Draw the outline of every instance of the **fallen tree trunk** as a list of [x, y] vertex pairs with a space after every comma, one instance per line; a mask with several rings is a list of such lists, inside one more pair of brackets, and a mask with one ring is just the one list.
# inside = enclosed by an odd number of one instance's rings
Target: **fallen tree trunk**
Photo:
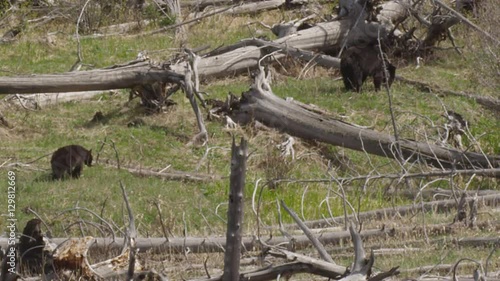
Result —
[[477, 94], [447, 90], [443, 89], [437, 85], [433, 85], [428, 83], [412, 80], [400, 76], [396, 76], [396, 80], [418, 87], [422, 91], [442, 93], [442, 94], [462, 97], [473, 100], [478, 103], [487, 108], [494, 111], [500, 112], [500, 99], [488, 96], [482, 96]]
[[[19, 93], [44, 93], [67, 92], [132, 88], [138, 85], [156, 82], [171, 82], [178, 83], [183, 80], [183, 75], [185, 68], [185, 61], [170, 66], [171, 71], [144, 61], [137, 61], [121, 66], [98, 70], [74, 72], [51, 75], [40, 75], [9, 77], [0, 77], [0, 93], [6, 94]], [[300, 50], [322, 50], [340, 47], [349, 29], [349, 19], [329, 22], [319, 23], [314, 27], [299, 31], [295, 34], [274, 40], [269, 43], [269, 49], [273, 51], [281, 47], [284, 53], [290, 51], [296, 54], [300, 54]], [[262, 43], [246, 39], [247, 42], [234, 44], [234, 48], [226, 47], [227, 52], [202, 58], [198, 64], [198, 72], [201, 77], [225, 76], [247, 71], [256, 67], [258, 62], [267, 52]], [[405, 9], [393, 10], [387, 9], [380, 10], [380, 15], [385, 15], [386, 21], [391, 19], [395, 20], [405, 15]], [[374, 31], [381, 27], [377, 24], [366, 24], [363, 29]], [[403, 7], [406, 0], [400, 3], [392, 0], [391, 9], [394, 5]], [[327, 60], [325, 64], [338, 67], [338, 63], [334, 59], [332, 63]], [[311, 58], [314, 54], [306, 54]]]
[[[262, 74], [257, 79], [251, 90], [243, 93], [239, 102], [234, 107], [230, 113], [232, 119], [242, 124], [246, 124], [252, 121], [259, 121], [267, 126], [292, 135], [305, 139], [313, 140], [360, 151], [375, 155], [397, 159], [403, 157], [406, 161], [423, 162], [437, 167], [446, 168], [470, 169], [500, 167], [500, 156], [491, 156], [470, 152], [465, 152], [438, 146], [433, 144], [401, 139], [397, 144], [394, 136], [371, 130], [360, 128], [336, 119], [328, 118], [314, 112], [309, 111], [293, 103], [288, 102], [274, 95]], [[402, 151], [397, 151], [399, 146]]]
[[128, 168], [124, 168], [132, 174], [137, 176], [150, 177], [158, 177], [167, 180], [172, 180], [192, 182], [205, 182], [216, 181], [221, 179], [221, 177], [217, 175], [213, 175], [176, 171], [160, 172], [148, 170], [140, 169]]
[[[391, 219], [395, 216], [401, 216], [412, 215], [423, 210], [427, 212], [431, 211], [439, 213], [448, 212], [457, 207], [457, 201], [454, 199], [449, 199], [447, 200], [442, 200], [420, 203], [404, 206], [385, 208], [371, 211], [363, 212], [356, 214], [357, 218], [362, 222], [367, 221]], [[343, 225], [346, 219], [350, 220], [354, 219], [355, 215], [350, 215], [346, 216], [339, 216], [326, 219], [307, 221], [304, 222], [307, 227], [312, 228], [322, 228], [331, 226], [335, 224], [338, 225]], [[500, 192], [495, 192], [495, 193], [477, 197], [480, 206], [488, 206], [492, 208], [495, 208], [500, 205]], [[284, 228], [297, 228], [296, 224], [286, 224]], [[474, 199], [469, 197], [467, 200], [467, 204]]]
[[189, 18], [194, 18], [222, 10], [226, 10], [222, 13], [232, 15], [239, 15], [252, 13], [256, 13], [262, 11], [276, 9], [280, 7], [285, 4], [286, 0], [266, 0], [268, 1], [263, 1], [251, 3], [246, 3], [228, 8], [229, 7], [225, 7], [216, 9], [205, 9], [207, 10], [200, 13], [196, 12], [189, 15]]
[[[419, 190], [406, 190], [390, 191], [385, 194], [391, 196], [401, 196], [406, 198], [412, 200], [416, 199], [417, 194], [425, 200], [436, 200], [437, 197], [446, 198], [453, 198], [454, 194], [459, 194], [451, 190], [440, 188], [433, 189], [426, 189], [421, 191]], [[468, 197], [472, 197], [477, 194], [477, 196], [481, 197], [486, 195], [490, 195], [499, 194], [499, 191], [493, 190], [478, 190], [470, 191], [472, 190], [463, 191]]]
[[8, 96], [3, 99], [12, 103], [20, 105], [27, 108], [35, 109], [49, 105], [54, 105], [58, 103], [79, 100], [87, 100], [92, 98], [98, 95], [103, 94], [103, 91], [84, 91], [80, 92], [63, 92], [55, 94], [51, 93], [44, 93], [24, 95], [14, 95]]
[[[338, 274], [321, 266], [314, 262], [291, 262], [284, 264], [271, 266], [261, 269], [259, 269], [247, 272], [242, 272], [237, 280], [267, 281], [274, 280], [279, 280], [281, 276], [289, 276], [300, 273], [308, 273], [329, 278], [338, 277]], [[223, 281], [222, 276], [213, 277], [204, 279], [192, 279], [187, 281]]]
[[41, 93], [74, 92], [85, 91], [106, 90], [128, 88], [132, 88], [137, 85], [146, 84], [151, 84], [155, 82], [181, 83], [184, 79], [184, 75], [168, 70], [161, 68], [163, 67], [153, 65], [147, 61], [134, 61], [122, 66], [118, 66], [105, 69], [101, 69], [88, 71], [70, 72], [59, 74], [51, 74], [10, 77], [0, 77], [0, 93], [5, 94], [28, 93], [26, 94]]
[[[139, 238], [136, 239], [136, 245], [140, 252], [151, 251], [159, 253], [184, 253], [188, 247], [191, 253], [225, 252], [226, 244], [226, 237], [179, 237], [159, 238]], [[389, 237], [406, 237], [423, 233], [424, 228], [420, 226], [407, 226], [405, 227], [363, 230], [359, 235], [364, 239], [375, 238], [377, 242], [381, 239]], [[339, 245], [351, 240], [351, 236], [349, 231], [340, 231], [338, 232], [326, 232], [317, 237], [323, 245]], [[90, 249], [120, 250], [126, 242], [126, 238], [93, 238], [94, 241]], [[451, 225], [447, 223], [442, 224], [428, 225], [424, 229], [430, 234], [442, 235], [463, 229], [457, 225]], [[259, 249], [263, 244], [254, 237], [242, 237], [242, 247], [246, 250]], [[307, 236], [303, 235], [293, 236], [294, 240], [294, 250], [300, 250], [311, 246], [311, 242]], [[265, 241], [266, 245], [273, 246], [282, 245], [291, 242], [287, 237], [279, 236], [273, 236], [272, 239]], [[498, 230], [498, 221], [486, 222], [478, 224], [481, 227], [494, 227]], [[57, 245], [66, 242], [69, 238], [54, 238], [49, 241]], [[8, 240], [7, 238], [0, 238], [0, 247], [6, 247]], [[489, 241], [493, 244], [496, 241]]]

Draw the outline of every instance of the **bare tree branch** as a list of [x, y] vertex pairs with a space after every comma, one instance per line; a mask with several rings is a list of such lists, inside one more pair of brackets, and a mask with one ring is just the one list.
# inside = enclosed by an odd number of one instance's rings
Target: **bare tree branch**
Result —
[[288, 207], [283, 200], [281, 200], [281, 204], [286, 211], [290, 214], [297, 224], [302, 230], [306, 236], [310, 239], [312, 244], [316, 248], [322, 259], [330, 263], [335, 264], [335, 263], [331, 257], [326, 251], [324, 247], [321, 243], [311, 232], [308, 228], [300, 219], [295, 212]]

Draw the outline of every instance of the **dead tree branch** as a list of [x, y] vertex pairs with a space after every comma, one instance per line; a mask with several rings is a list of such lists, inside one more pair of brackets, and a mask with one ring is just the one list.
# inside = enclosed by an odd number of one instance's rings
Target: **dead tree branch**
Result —
[[[451, 170], [434, 171], [418, 173], [392, 174], [368, 175], [350, 177], [336, 178], [337, 181], [341, 183], [350, 183], [356, 181], [360, 181], [386, 179], [420, 178], [424, 178], [443, 177], [454, 175], [477, 175], [491, 177], [500, 177], [500, 168], [494, 169], [481, 169]], [[273, 183], [284, 183], [288, 182], [305, 183], [328, 183], [332, 182], [332, 178], [321, 178], [317, 179], [277, 179], [273, 180]]]
[[432, 84], [419, 81], [411, 80], [400, 76], [396, 76], [396, 80], [415, 86], [419, 88], [424, 91], [431, 92], [441, 93], [443, 94], [462, 97], [473, 100], [485, 107], [496, 112], [500, 112], [500, 100], [496, 98], [469, 93], [453, 91], [444, 89], [437, 85], [432, 85]]
[[462, 21], [477, 31], [481, 33], [487, 37], [496, 44], [500, 46], [500, 40], [499, 40], [473, 23], [461, 14], [448, 6], [440, 0], [434, 0], [434, 4], [435, 3], [444, 9], [448, 10], [450, 12], [455, 16], [459, 18]]
[[[192, 143], [194, 143], [202, 139], [204, 143], [208, 140], [208, 133], [204, 124], [202, 114], [199, 108], [195, 97], [198, 96], [199, 98], [199, 83], [198, 70], [197, 68], [199, 57], [194, 54], [195, 53], [190, 52], [191, 58], [186, 64], [186, 68], [184, 74], [185, 79], [183, 85], [184, 90], [186, 95], [189, 100], [196, 117], [197, 124], [200, 132], [193, 138]], [[200, 97], [200, 99], [203, 104], [203, 101]]]
[[281, 204], [286, 211], [290, 214], [297, 224], [302, 230], [306, 236], [310, 239], [312, 244], [316, 248], [322, 259], [330, 263], [335, 264], [335, 263], [331, 257], [326, 251], [324, 247], [318, 239], [311, 232], [308, 228], [300, 219], [294, 211], [292, 210], [281, 200]]
[[[213, 174], [193, 173], [180, 171], [169, 169], [169, 172], [163, 171], [156, 171], [146, 167], [128, 167], [123, 165], [119, 168], [126, 170], [132, 174], [142, 177], [157, 177], [162, 178], [166, 180], [189, 181], [198, 182], [203, 182], [216, 181], [222, 179], [222, 176]], [[116, 165], [110, 164], [108, 162], [107, 166], [113, 167], [117, 167]]]

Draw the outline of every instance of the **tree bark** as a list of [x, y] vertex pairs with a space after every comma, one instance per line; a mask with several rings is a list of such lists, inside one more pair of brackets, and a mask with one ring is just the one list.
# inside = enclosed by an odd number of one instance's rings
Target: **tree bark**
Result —
[[[258, 85], [263, 81], [257, 81], [251, 90], [242, 94], [239, 105], [231, 113], [231, 119], [244, 124], [255, 120], [278, 130], [304, 139], [308, 139], [365, 152], [374, 155], [398, 159], [398, 152], [395, 145], [396, 141], [393, 136], [375, 131], [357, 127], [345, 122], [331, 118], [327, 118], [314, 112], [310, 112], [295, 104], [286, 101], [274, 95], [270, 89], [266, 89], [265, 85]], [[408, 160], [425, 162], [436, 167], [447, 168], [462, 168], [467, 169], [500, 167], [500, 156], [489, 156], [478, 153], [460, 151], [443, 147], [428, 143], [424, 143], [410, 140], [400, 139], [399, 144], [401, 148], [402, 157]]]
[[158, 82], [181, 83], [184, 79], [184, 75], [168, 70], [161, 68], [163, 67], [153, 65], [146, 61], [136, 61], [122, 66], [118, 66], [110, 68], [87, 71], [71, 72], [59, 74], [50, 74], [10, 77], [0, 77], [0, 93], [4, 94], [27, 93], [45, 93], [68, 92], [87, 91], [132, 88], [137, 85]]
[[103, 91], [85, 91], [81, 92], [61, 92], [56, 94], [50, 93], [27, 94], [13, 95], [6, 97], [5, 100], [7, 100], [11, 103], [20, 105], [27, 108], [34, 109], [38, 109], [45, 106], [50, 105], [54, 105], [58, 103], [79, 100], [83, 100], [90, 99], [98, 95], [103, 94]]
[[[144, 61], [137, 61], [125, 65], [104, 69], [56, 74], [52, 74], [10, 77], [0, 77], [0, 93], [6, 94], [15, 93], [46, 93], [103, 90], [127, 88], [131, 88], [138, 85], [156, 82], [169, 82], [178, 83], [183, 80], [185, 61], [170, 66], [171, 71]], [[234, 48], [226, 47], [227, 52], [202, 58], [198, 67], [199, 75], [204, 78], [218, 76], [224, 76], [244, 72], [256, 68], [258, 61], [267, 53], [263, 49], [261, 43], [256, 46], [255, 41], [247, 40], [248, 42], [234, 44]], [[340, 47], [349, 28], [349, 19], [329, 22], [319, 23], [314, 27], [299, 31], [295, 34], [271, 41], [269, 45], [273, 51], [278, 47], [284, 50], [293, 49], [295, 54], [300, 54], [300, 50], [322, 50]], [[405, 15], [404, 9], [400, 9], [395, 12], [388, 9], [383, 9], [380, 13], [386, 17], [388, 21]], [[378, 30], [378, 24], [368, 24], [364, 26], [365, 33], [371, 30]], [[331, 62], [324, 63], [334, 66], [339, 66], [335, 60]], [[393, 5], [403, 6], [394, 2]]]
[[[193, 253], [223, 252], [226, 247], [226, 237], [176, 237], [167, 239], [165, 238], [136, 238], [137, 248], [141, 252], [152, 251], [152, 253], [184, 253], [187, 247]], [[364, 239], [375, 238], [379, 243], [381, 238], [393, 236], [402, 237], [409, 235], [421, 234], [425, 230], [420, 226], [404, 226], [395, 228], [374, 229], [364, 230], [359, 235]], [[336, 231], [338, 232], [325, 231], [318, 239], [325, 245], [340, 245], [351, 238], [349, 231]], [[122, 238], [109, 238], [95, 238], [90, 249], [96, 248], [110, 250], [120, 250], [127, 241]], [[428, 233], [433, 233], [440, 235], [463, 229], [456, 225], [451, 225], [447, 223], [442, 224], [428, 225], [425, 228]], [[295, 250], [310, 248], [311, 242], [304, 234], [299, 236], [294, 236]], [[242, 237], [242, 246], [246, 249], [254, 249], [262, 246], [260, 242], [254, 237]], [[273, 236], [272, 239], [266, 241], [266, 245], [273, 246], [291, 242], [288, 238], [281, 236]], [[499, 228], [499, 221], [486, 221], [478, 224], [479, 227], [488, 227], [498, 231]], [[58, 245], [68, 240], [68, 238], [52, 238], [50, 242]], [[0, 238], [0, 246], [5, 248], [8, 242], [8, 238]], [[459, 239], [458, 245], [462, 245]], [[496, 243], [494, 240], [488, 242]], [[338, 265], [330, 264], [333, 267]], [[467, 245], [468, 241], [463, 243]]]
[[224, 271], [222, 280], [226, 281], [239, 280], [239, 274], [241, 247], [243, 219], [244, 193], [246, 169], [247, 147], [248, 145], [246, 140], [243, 137], [239, 146], [235, 144], [235, 141], [233, 137], [232, 149], [230, 181], [229, 202], [227, 214], [228, 218], [226, 241], [226, 249], [224, 259]]

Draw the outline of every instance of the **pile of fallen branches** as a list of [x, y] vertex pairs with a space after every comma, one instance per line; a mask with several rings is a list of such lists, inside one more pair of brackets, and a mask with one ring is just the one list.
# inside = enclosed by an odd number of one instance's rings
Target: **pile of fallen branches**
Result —
[[[309, 273], [326, 277], [345, 280], [358, 276], [367, 280], [380, 280], [398, 274], [397, 267], [374, 276], [370, 278], [374, 261], [373, 252], [367, 261], [365, 251], [359, 234], [351, 225], [349, 229], [354, 245], [355, 257], [352, 269], [336, 265], [319, 241], [287, 206], [282, 202], [283, 206], [303, 229], [307, 236], [318, 250], [323, 261], [292, 252], [281, 247], [270, 245], [260, 239], [258, 243], [263, 256], [268, 256], [284, 258], [287, 263], [264, 268], [250, 272], [240, 272], [241, 241], [242, 237], [243, 205], [246, 168], [247, 148], [247, 142], [243, 139], [238, 147], [233, 140], [232, 151], [227, 234], [225, 248], [224, 272], [223, 276], [198, 280], [237, 280], [241, 278], [255, 280], [272, 280], [282, 275], [290, 275], [298, 273]], [[90, 246], [96, 242], [96, 238], [88, 237], [66, 240], [56, 247], [52, 246], [51, 242], [47, 242], [41, 231], [41, 220], [35, 219], [29, 221], [15, 250], [20, 263], [11, 270], [7, 270], [8, 262], [3, 262], [2, 280], [31, 273], [42, 274], [42, 276], [31, 280], [43, 280], [76, 274], [85, 278], [114, 278], [126, 275], [128, 280], [141, 276], [154, 275], [164, 281], [165, 276], [153, 270], [146, 270], [140, 261], [136, 251], [140, 250], [135, 225], [135, 221], [124, 186], [120, 183], [125, 203], [129, 216], [129, 225], [126, 231], [126, 241], [120, 255], [111, 259], [92, 264], [88, 261], [87, 254]]]
[[[192, 280], [273, 280], [281, 276], [288, 276], [299, 273], [307, 273], [339, 280], [381, 280], [399, 274], [398, 266], [384, 272], [374, 272], [375, 255], [373, 249], [368, 259], [362, 241], [390, 239], [400, 242], [402, 238], [419, 237], [430, 235], [448, 235], [461, 232], [464, 227], [500, 229], [500, 221], [477, 220], [478, 212], [483, 206], [497, 207], [500, 203], [500, 192], [495, 192], [481, 196], [463, 194], [458, 202], [454, 200], [418, 203], [413, 206], [387, 209], [355, 214], [316, 222], [303, 222], [297, 214], [282, 201], [277, 205], [286, 211], [295, 221], [297, 225], [285, 225], [275, 226], [283, 235], [264, 240], [262, 236], [252, 237], [242, 237], [244, 190], [248, 144], [243, 138], [239, 145], [232, 143], [232, 151], [227, 233], [226, 237], [207, 237], [203, 238], [185, 237], [167, 237], [167, 232], [163, 238], [139, 238], [135, 225], [135, 220], [124, 185], [120, 184], [124, 200], [128, 213], [128, 226], [124, 232], [113, 223], [108, 222], [90, 210], [79, 207], [72, 210], [78, 212], [89, 212], [101, 221], [95, 222], [80, 220], [78, 224], [93, 225], [103, 233], [110, 233], [110, 238], [96, 238], [88, 236], [80, 238], [49, 238], [44, 236], [41, 230], [42, 224], [48, 225], [40, 219], [34, 219], [28, 222], [16, 248], [19, 263], [13, 272], [7, 270], [9, 264], [6, 256], [3, 263], [1, 281], [13, 274], [24, 277], [40, 273], [41, 277], [30, 277], [30, 280], [45, 280], [49, 278], [68, 276], [79, 276], [87, 278], [114, 278], [126, 275], [128, 280], [148, 276], [166, 280], [166, 274], [145, 266], [145, 262], [141, 253], [156, 253], [165, 257], [165, 253], [182, 256], [191, 253], [225, 252], [223, 275], [211, 276]], [[356, 230], [353, 223], [360, 225], [367, 221], [391, 219], [397, 216], [414, 215], [419, 211], [448, 212], [456, 210], [454, 222], [443, 224], [376, 229]], [[352, 241], [353, 245], [354, 261], [352, 266], [337, 265], [325, 245], [342, 246], [346, 241]], [[463, 238], [447, 241], [462, 246], [477, 246], [498, 247], [500, 242], [498, 238], [477, 237], [471, 238]], [[243, 251], [255, 253], [258, 268], [241, 272], [240, 256]], [[87, 254], [93, 249], [99, 249], [109, 252], [119, 252], [120, 254], [109, 259], [91, 263]], [[299, 253], [311, 245], [318, 251], [319, 258]], [[479, 269], [475, 275], [488, 277], [486, 261], [486, 270]], [[300, 228], [304, 235], [289, 233], [294, 228]], [[1, 246], [7, 246], [7, 239], [0, 239]], [[337, 229], [331, 227], [333, 224], [345, 226]], [[386, 255], [399, 249], [389, 249]], [[124, 238], [118, 237], [115, 232], [120, 232]], [[462, 260], [453, 265], [455, 269]], [[380, 248], [376, 253], [383, 254]], [[204, 271], [209, 272], [205, 264]], [[342, 252], [351, 251], [343, 248]]]

